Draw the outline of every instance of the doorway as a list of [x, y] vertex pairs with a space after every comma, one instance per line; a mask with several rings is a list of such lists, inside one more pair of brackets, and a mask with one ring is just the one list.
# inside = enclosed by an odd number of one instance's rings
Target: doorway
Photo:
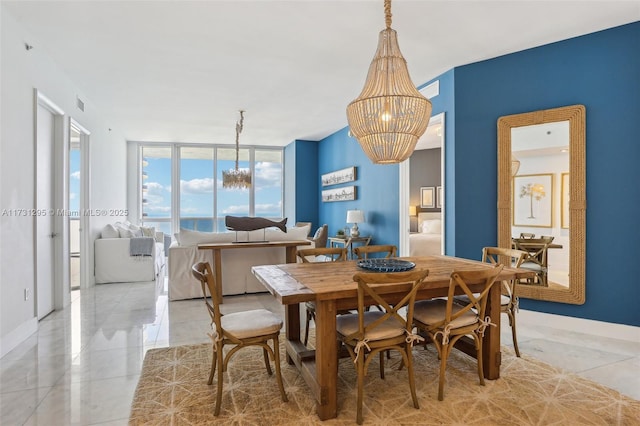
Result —
[[36, 151], [35, 160], [35, 204], [38, 214], [34, 215], [35, 223], [35, 256], [34, 260], [35, 282], [35, 298], [37, 319], [40, 320], [63, 306], [60, 275], [61, 269], [55, 266], [61, 264], [59, 257], [62, 242], [56, 219], [58, 216], [60, 204], [56, 202], [56, 181], [57, 170], [56, 157], [57, 147], [63, 146], [64, 124], [63, 119], [64, 113], [60, 108], [41, 93], [35, 90], [36, 104], [35, 119], [36, 133], [35, 147]]
[[[400, 226], [399, 239], [400, 252], [402, 256], [410, 256], [413, 250], [416, 255], [437, 254], [445, 254], [445, 201], [446, 187], [444, 178], [445, 174], [445, 116], [444, 112], [431, 117], [428, 128], [418, 142], [413, 155], [406, 161], [400, 163], [399, 170], [399, 222]], [[416, 179], [415, 175], [420, 175], [421, 168], [425, 167], [423, 162], [414, 161], [417, 157], [424, 158], [423, 153], [439, 150], [439, 157], [434, 164], [439, 170], [434, 178], [433, 173], [428, 174], [429, 178], [423, 177]], [[423, 219], [431, 222], [441, 220], [433, 232], [438, 235], [421, 235]], [[412, 244], [419, 245], [419, 249], [412, 248]]]
[[88, 230], [90, 217], [87, 213], [89, 209], [89, 170], [88, 163], [89, 138], [90, 132], [71, 117], [69, 123], [68, 168], [68, 188], [66, 195], [69, 212], [67, 216], [68, 243], [69, 251], [68, 255], [69, 285], [68, 290], [77, 290], [88, 285], [87, 244], [87, 233], [83, 230]]

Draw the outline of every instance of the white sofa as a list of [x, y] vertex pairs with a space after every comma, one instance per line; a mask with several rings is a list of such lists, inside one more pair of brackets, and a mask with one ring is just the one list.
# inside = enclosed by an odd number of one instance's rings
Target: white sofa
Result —
[[[101, 238], [95, 239], [95, 277], [96, 283], [106, 283], [129, 282], [151, 281], [163, 279], [166, 261], [164, 246], [164, 234], [156, 231], [152, 228], [142, 228], [126, 223], [121, 224], [108, 225], [102, 230]], [[130, 256], [130, 250], [131, 238], [142, 236], [143, 229], [147, 232], [147, 236], [153, 235], [154, 241], [150, 256]]]
[[[243, 241], [251, 240], [286, 241], [306, 240], [310, 230], [308, 226], [287, 228], [286, 233], [276, 229], [259, 230], [248, 232], [234, 232], [212, 233], [192, 231], [183, 229], [175, 235], [175, 240], [169, 248], [169, 287], [168, 296], [170, 301], [202, 297], [201, 285], [192, 275], [191, 268], [196, 262], [206, 261], [214, 265], [212, 250], [199, 250], [197, 244], [231, 242], [236, 240]], [[270, 247], [266, 248], [246, 248], [221, 251], [222, 270], [222, 295], [232, 295], [265, 292], [265, 287], [252, 275], [251, 266], [270, 264], [283, 264], [286, 260], [284, 247]], [[313, 243], [304, 248], [312, 247]]]

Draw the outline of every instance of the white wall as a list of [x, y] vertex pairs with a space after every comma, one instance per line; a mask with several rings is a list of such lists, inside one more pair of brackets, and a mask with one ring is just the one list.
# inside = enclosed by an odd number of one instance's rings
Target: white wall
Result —
[[[0, 105], [0, 212], [15, 209], [30, 209], [35, 207], [34, 132], [34, 87], [65, 111], [65, 127], [70, 116], [91, 132], [90, 139], [91, 194], [90, 207], [94, 209], [126, 209], [126, 144], [124, 138], [67, 76], [61, 66], [53, 62], [35, 38], [28, 34], [3, 7], [1, 12]], [[0, 355], [4, 355], [37, 328], [35, 304], [34, 257], [34, 221], [32, 217], [0, 215]], [[105, 224], [120, 218], [99, 217], [91, 219], [90, 233], [92, 242]], [[77, 95], [86, 103], [84, 112], [75, 107]], [[89, 268], [93, 276], [93, 243], [87, 256], [92, 260]], [[24, 288], [29, 290], [32, 296], [29, 301], [24, 301]], [[31, 50], [25, 50], [25, 41], [34, 46]]]

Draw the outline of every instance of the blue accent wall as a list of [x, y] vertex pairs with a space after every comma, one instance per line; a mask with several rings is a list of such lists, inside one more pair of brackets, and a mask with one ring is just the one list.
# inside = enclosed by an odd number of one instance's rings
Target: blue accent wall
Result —
[[497, 121], [500, 116], [583, 103], [586, 108], [587, 205], [586, 262], [586, 303], [580, 306], [523, 299], [520, 305], [525, 309], [636, 326], [640, 326], [640, 312], [636, 306], [640, 297], [638, 249], [640, 206], [640, 91], [640, 22], [631, 24], [464, 66], [455, 68], [455, 255], [479, 259], [481, 246], [495, 244], [497, 240], [496, 185], [497, 169], [496, 165]]
[[319, 203], [319, 197], [318, 188], [320, 180], [320, 174], [318, 170], [318, 142], [314, 141], [296, 140], [285, 147], [284, 153], [285, 167], [285, 216], [289, 218], [288, 225], [292, 226], [297, 222], [312, 222], [311, 236], [319, 225], [318, 207]]
[[373, 237], [372, 244], [399, 244], [399, 219], [398, 212], [399, 200], [398, 196], [399, 172], [397, 165], [374, 165], [365, 154], [355, 138], [349, 137], [345, 128], [322, 140], [319, 146], [319, 174], [324, 174], [352, 166], [356, 167], [357, 181], [323, 188], [320, 181], [318, 185], [319, 195], [323, 189], [354, 185], [357, 187], [357, 199], [353, 201], [325, 202], [320, 202], [319, 214], [321, 223], [328, 223], [330, 236], [336, 235], [336, 230], [351, 226], [346, 223], [347, 210], [356, 209], [362, 210], [365, 215], [366, 222], [358, 225], [361, 236], [369, 235]]

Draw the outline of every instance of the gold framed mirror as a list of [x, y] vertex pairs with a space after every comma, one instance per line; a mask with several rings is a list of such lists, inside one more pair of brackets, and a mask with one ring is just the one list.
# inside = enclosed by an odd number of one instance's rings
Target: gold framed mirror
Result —
[[[516, 246], [529, 249], [537, 244], [538, 255], [538, 268], [535, 278], [520, 282], [517, 289], [519, 297], [582, 305], [585, 301], [586, 193], [585, 108], [582, 104], [505, 116], [498, 118], [498, 246], [510, 248]], [[529, 245], [522, 238], [535, 238]], [[532, 257], [536, 254], [530, 249]]]

